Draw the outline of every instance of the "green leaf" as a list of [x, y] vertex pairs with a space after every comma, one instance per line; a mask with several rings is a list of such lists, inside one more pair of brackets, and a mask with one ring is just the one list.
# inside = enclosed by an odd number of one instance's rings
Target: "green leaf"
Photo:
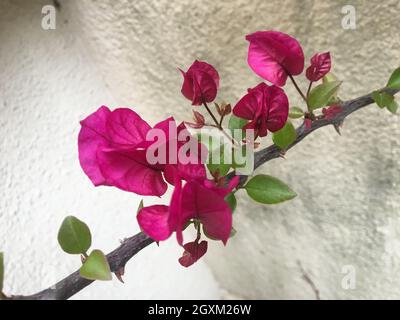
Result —
[[87, 225], [83, 222], [73, 216], [67, 216], [64, 220], [60, 228], [58, 235], [58, 241], [61, 247], [66, 253], [73, 254], [83, 254], [87, 252], [91, 245], [91, 234], [89, 229]]
[[386, 107], [390, 112], [395, 113], [397, 112], [398, 106], [397, 102], [395, 100], [393, 95], [389, 93], [385, 92], [374, 91], [371, 95], [373, 99], [380, 108], [384, 108]]
[[400, 89], [400, 67], [393, 72], [386, 86], [386, 87], [396, 89]]
[[[230, 130], [233, 137], [235, 138], [234, 135], [234, 130], [241, 129], [247, 124], [248, 120], [237, 117], [236, 116], [232, 114], [229, 120], [228, 127]], [[243, 132], [242, 131], [241, 139], [243, 139], [245, 137], [245, 133]]]
[[385, 104], [383, 100], [383, 97], [379, 91], [373, 91], [371, 95], [376, 104], [381, 108], [384, 108], [385, 106]]
[[251, 198], [256, 201], [265, 204], [276, 204], [288, 200], [292, 199], [298, 195], [292, 190], [284, 183], [276, 178], [268, 175], [257, 175], [251, 179], [244, 187]]
[[235, 228], [234, 230], [234, 226], [233, 228], [232, 226], [229, 238], [231, 238], [235, 236], [237, 232]]
[[212, 136], [208, 134], [201, 133], [197, 133], [196, 136], [199, 143], [201, 143], [207, 147], [207, 150], [212, 150]]
[[4, 279], [4, 255], [1, 251], [0, 254], [0, 295], [3, 289]]
[[283, 128], [273, 133], [273, 135], [272, 139], [275, 145], [276, 145], [282, 149], [284, 149], [290, 145], [294, 142], [297, 136], [296, 131], [293, 125], [290, 121], [288, 121]]
[[387, 105], [387, 109], [392, 113], [395, 114], [397, 112], [398, 106], [397, 102], [393, 99], [393, 101]]
[[338, 81], [338, 79], [334, 74], [330, 72], [330, 73], [327, 74], [322, 78], [322, 82], [325, 83]]
[[[237, 168], [242, 168], [246, 167], [247, 161], [252, 161], [254, 160], [250, 157], [248, 157], [247, 149], [247, 145], [243, 145], [239, 148], [242, 150], [235, 148], [232, 155], [232, 167], [236, 169]], [[250, 148], [249, 152], [253, 152], [255, 151]]]
[[[323, 83], [333, 82], [338, 81], [338, 79], [333, 73], [329, 73], [323, 77], [322, 80]], [[343, 101], [338, 97], [337, 93], [336, 94], [335, 93], [326, 105], [339, 104]]]
[[111, 270], [107, 259], [102, 251], [98, 250], [93, 250], [80, 269], [80, 275], [84, 278], [91, 280], [98, 280], [107, 281], [112, 280]]
[[142, 199], [139, 204], [137, 211], [138, 214], [140, 210], [144, 207], [144, 203], [143, 199]]
[[[232, 154], [229, 150], [231, 149], [228, 145], [224, 145], [226, 146], [225, 148], [222, 144], [219, 148], [209, 152], [209, 156], [208, 160], [207, 167], [211, 173], [215, 173], [218, 171], [220, 176], [225, 176], [229, 171], [232, 166]], [[214, 151], [216, 155], [219, 153], [219, 159], [216, 157], [214, 160], [213, 155]], [[227, 154], [227, 159], [225, 162], [225, 152], [229, 152]]]
[[297, 107], [291, 107], [289, 111], [289, 118], [295, 119], [300, 118], [304, 116], [304, 112], [301, 108]]
[[234, 193], [232, 192], [228, 194], [225, 198], [225, 200], [231, 209], [231, 210], [233, 214], [235, 210], [237, 205], [237, 201]]
[[311, 111], [322, 107], [326, 106], [337, 93], [341, 84], [341, 82], [337, 81], [331, 81], [333, 82], [329, 82], [323, 83], [312, 89], [309, 96], [308, 101]]

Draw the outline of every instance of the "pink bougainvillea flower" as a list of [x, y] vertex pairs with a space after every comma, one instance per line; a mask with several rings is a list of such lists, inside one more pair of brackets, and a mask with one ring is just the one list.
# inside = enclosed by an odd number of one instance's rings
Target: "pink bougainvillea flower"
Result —
[[343, 108], [341, 106], [337, 105], [332, 105], [327, 108], [323, 108], [322, 111], [322, 113], [324, 117], [324, 119], [330, 120], [334, 118], [335, 118], [335, 116], [341, 112], [342, 112]]
[[288, 99], [284, 91], [280, 88], [273, 85], [269, 86], [264, 83], [262, 83], [251, 89], [249, 89], [247, 94], [237, 103], [233, 110], [234, 115], [244, 119], [250, 120], [251, 121], [242, 128], [245, 129], [255, 129], [255, 137], [259, 136], [261, 137], [266, 136], [268, 131], [275, 132], [282, 128], [285, 124], [287, 120], [289, 107]]
[[254, 72], [262, 78], [278, 86], [284, 86], [286, 82], [288, 75], [297, 75], [303, 72], [304, 66], [304, 55], [301, 47], [297, 40], [286, 34], [275, 31], [259, 31], [246, 36], [246, 40], [250, 42], [248, 53], [248, 63]]
[[313, 56], [310, 61], [310, 65], [307, 69], [306, 71], [306, 75], [307, 79], [314, 82], [319, 80], [325, 76], [330, 71], [331, 67], [331, 59], [329, 51], [324, 53], [318, 53]]
[[180, 209], [176, 228], [178, 243], [182, 244], [183, 240], [182, 230], [184, 225], [191, 219], [197, 219], [202, 223], [205, 234], [211, 238], [221, 240], [225, 245], [229, 238], [232, 226], [232, 211], [224, 199], [220, 194], [195, 181], [190, 181], [185, 184], [180, 194], [176, 194], [170, 201], [178, 201], [180, 204]]
[[175, 180], [175, 187], [168, 210], [163, 206], [154, 205], [149, 207], [142, 208], [139, 212], [137, 217], [139, 225], [144, 232], [156, 241], [161, 241], [166, 239], [174, 232], [176, 232], [178, 244], [182, 245], [183, 241], [183, 232], [184, 227], [191, 219], [195, 219], [203, 225], [203, 229], [206, 235], [213, 239], [221, 240], [225, 245], [229, 237], [232, 226], [232, 213], [224, 198], [229, 193], [236, 187], [239, 182], [239, 177], [234, 177], [225, 187], [217, 186], [212, 182], [204, 178], [189, 179], [184, 185], [180, 173], [176, 168], [170, 167]]
[[[164, 172], [168, 166], [175, 166], [181, 170], [186, 166], [195, 168], [188, 169], [186, 174], [205, 174], [204, 165], [199, 161], [181, 165], [177, 160], [177, 154], [181, 147], [185, 145], [185, 141], [177, 141], [177, 136], [187, 128], [182, 124], [177, 127], [174, 118], [169, 118], [157, 124], [153, 127], [160, 130], [164, 133], [166, 154], [164, 163], [150, 163], [147, 152], [154, 142], [146, 140], [147, 135], [152, 128], [132, 110], [125, 108], [120, 108], [111, 112], [108, 108], [103, 106], [95, 112], [82, 121], [78, 141], [80, 163], [84, 171], [95, 185], [106, 185], [115, 187], [142, 195], [160, 196], [166, 192], [167, 184], [164, 178]], [[173, 151], [176, 161], [169, 164], [170, 142], [177, 146]]]
[[98, 151], [103, 148], [110, 148], [114, 147], [127, 148], [134, 148], [143, 141], [150, 127], [143, 119], [132, 110], [125, 108], [120, 108], [111, 112], [108, 107], [103, 106], [80, 122], [81, 128], [78, 138], [79, 158], [81, 166], [84, 171], [95, 185], [111, 185], [100, 169], [97, 157]]
[[187, 267], [191, 266], [192, 265], [196, 262], [203, 256], [204, 256], [207, 251], [208, 247], [208, 245], [207, 241], [202, 241], [199, 243], [198, 239], [197, 241], [187, 243], [183, 246], [185, 250], [181, 258], [179, 258], [179, 262], [182, 266]]
[[212, 102], [216, 97], [219, 86], [219, 77], [218, 73], [214, 67], [208, 63], [196, 60], [190, 67], [187, 72], [180, 70], [184, 78], [184, 80], [181, 91], [184, 96], [188, 99], [192, 101], [192, 105], [201, 105], [205, 102]]

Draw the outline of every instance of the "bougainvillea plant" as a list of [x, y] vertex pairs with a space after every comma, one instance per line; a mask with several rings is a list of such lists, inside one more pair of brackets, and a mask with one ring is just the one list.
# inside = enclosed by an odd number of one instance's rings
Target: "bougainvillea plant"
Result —
[[[209, 63], [196, 60], [186, 71], [179, 69], [183, 77], [181, 91], [182, 95], [191, 102], [194, 120], [178, 122], [172, 117], [163, 119], [152, 127], [131, 108], [119, 108], [111, 110], [104, 105], [82, 120], [78, 139], [79, 161], [84, 172], [95, 186], [110, 186], [142, 196], [163, 197], [170, 188], [171, 194], [168, 200], [147, 207], [142, 200], [137, 211], [137, 221], [142, 231], [157, 243], [166, 240], [174, 234], [183, 253], [178, 260], [183, 267], [191, 266], [206, 254], [210, 239], [226, 245], [235, 233], [232, 216], [236, 208], [236, 193], [242, 189], [251, 198], [260, 204], [277, 204], [294, 198], [297, 194], [277, 178], [264, 174], [253, 175], [254, 151], [266, 136], [272, 135], [272, 140], [282, 156], [289, 147], [295, 143], [299, 133], [295, 129], [291, 119], [302, 122], [302, 130], [312, 130], [314, 121], [332, 120], [342, 113], [342, 102], [337, 94], [341, 83], [330, 71], [332, 63], [330, 52], [316, 53], [306, 64], [302, 47], [296, 39], [284, 33], [276, 31], [258, 31], [245, 37], [249, 44], [247, 61], [250, 67], [263, 81], [254, 83], [234, 105], [216, 102], [221, 80], [216, 69]], [[58, 240], [63, 250], [68, 253], [81, 255], [83, 265], [80, 270], [80, 276], [92, 280], [111, 280], [111, 268], [104, 254], [96, 249], [87, 254], [93, 240], [88, 226], [77, 218], [69, 216], [64, 221], [59, 231]], [[385, 90], [374, 91], [371, 96], [378, 106], [395, 113], [398, 107], [393, 95], [400, 87], [400, 67], [391, 76]], [[304, 102], [304, 108], [290, 106], [284, 89], [289, 79]], [[301, 89], [295, 78], [304, 72], [308, 81], [305, 92]], [[0, 293], [3, 285], [3, 255], [0, 253]], [[114, 271], [120, 280], [124, 270]], [[337, 130], [340, 123], [334, 123]]]

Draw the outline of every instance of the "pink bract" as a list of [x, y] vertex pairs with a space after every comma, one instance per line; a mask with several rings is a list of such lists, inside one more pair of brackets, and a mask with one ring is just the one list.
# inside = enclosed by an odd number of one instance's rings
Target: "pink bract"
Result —
[[284, 86], [286, 82], [288, 75], [299, 75], [304, 70], [304, 56], [303, 51], [298, 41], [287, 34], [275, 31], [259, 31], [246, 36], [246, 40], [250, 42], [248, 53], [248, 64], [254, 72], [262, 78], [278, 86]]
[[255, 136], [265, 137], [268, 131], [274, 132], [282, 128], [285, 124], [288, 118], [289, 106], [288, 98], [283, 90], [276, 86], [269, 86], [264, 83], [262, 83], [251, 89], [249, 89], [247, 94], [243, 97], [240, 100], [233, 109], [234, 115], [244, 119], [250, 120], [251, 121], [242, 128], [255, 130]]
[[323, 78], [330, 71], [331, 67], [331, 59], [329, 51], [324, 53], [318, 53], [313, 56], [310, 61], [310, 65], [307, 69], [306, 71], [306, 75], [307, 79], [314, 82], [319, 80]]
[[[190, 163], [186, 165], [180, 164], [178, 160], [174, 163], [149, 163], [146, 152], [154, 142], [145, 140], [151, 128], [142, 118], [133, 111], [127, 108], [119, 108], [111, 112], [107, 107], [103, 106], [81, 122], [81, 128], [78, 139], [79, 157], [81, 166], [95, 186], [104, 185], [113, 186], [123, 190], [143, 195], [161, 196], [167, 191], [167, 184], [164, 178], [164, 172], [170, 165], [188, 172], [189, 176], [193, 172], [194, 174], [205, 173], [204, 165], [198, 159], [197, 164]], [[161, 130], [166, 138], [166, 150], [169, 150], [169, 144], [173, 142], [177, 145], [176, 152], [186, 143], [177, 141], [177, 135], [186, 129], [183, 124], [177, 126], [173, 118], [169, 118], [156, 124], [154, 128]], [[171, 159], [166, 154], [166, 160]], [[173, 130], [170, 132], [170, 125]], [[184, 167], [189, 166], [190, 170]], [[201, 153], [196, 156], [201, 157]]]
[[182, 266], [187, 267], [191, 266], [192, 265], [196, 262], [203, 256], [204, 256], [207, 251], [208, 247], [208, 245], [207, 241], [203, 241], [199, 243], [197, 240], [196, 241], [187, 243], [183, 246], [185, 250], [181, 258], [179, 258], [179, 262]]
[[235, 188], [239, 181], [239, 177], [234, 178], [224, 187], [217, 187], [213, 182], [206, 179], [194, 179], [187, 181], [184, 185], [177, 170], [174, 170], [175, 186], [168, 211], [162, 206], [153, 206], [142, 208], [138, 214], [138, 222], [144, 232], [155, 240], [158, 241], [164, 240], [174, 232], [176, 232], [178, 244], [182, 245], [183, 241], [183, 228], [189, 220], [195, 219], [203, 225], [204, 233], [212, 239], [221, 240], [225, 245], [229, 237], [232, 226], [232, 212], [225, 200], [225, 196]]
[[218, 73], [215, 68], [211, 65], [205, 62], [196, 60], [190, 67], [187, 72], [180, 70], [183, 76], [184, 80], [181, 91], [184, 96], [191, 101], [192, 101], [192, 105], [201, 105], [205, 102], [212, 102], [216, 97], [219, 86], [219, 77]]

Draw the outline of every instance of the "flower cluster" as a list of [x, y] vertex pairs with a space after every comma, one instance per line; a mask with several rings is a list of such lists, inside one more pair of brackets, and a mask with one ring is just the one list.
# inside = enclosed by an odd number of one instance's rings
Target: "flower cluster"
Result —
[[[137, 214], [137, 220], [143, 232], [156, 241], [166, 240], [174, 233], [184, 252], [179, 261], [185, 267], [192, 265], [206, 253], [208, 246], [207, 240], [201, 240], [203, 235], [209, 239], [221, 241], [226, 244], [232, 233], [232, 213], [233, 207], [228, 200], [239, 188], [239, 176], [228, 175], [219, 168], [208, 173], [204, 160], [207, 156], [207, 148], [193, 137], [185, 126], [185, 122], [178, 124], [172, 117], [164, 120], [152, 127], [135, 112], [128, 108], [119, 108], [112, 111], [107, 106], [103, 106], [82, 121], [78, 140], [79, 148], [79, 159], [83, 170], [95, 186], [111, 186], [143, 196], [162, 196], [169, 186], [174, 189], [168, 206], [163, 204], [142, 207]], [[181, 92], [195, 106], [204, 106], [193, 111], [195, 123], [186, 122], [192, 129], [198, 129], [208, 125], [201, 109], [207, 111], [215, 123], [211, 125], [217, 128], [230, 138], [232, 146], [247, 144], [249, 140], [236, 141], [222, 126], [224, 118], [231, 113], [243, 121], [240, 130], [253, 130], [255, 137], [264, 137], [270, 132], [274, 133], [283, 129], [288, 121], [289, 111], [289, 102], [283, 87], [289, 77], [298, 89], [293, 77], [302, 73], [304, 68], [304, 53], [297, 40], [283, 33], [275, 31], [259, 31], [245, 37], [249, 42], [248, 63], [252, 70], [259, 76], [271, 84], [262, 82], [252, 88], [231, 108], [230, 104], [215, 104], [218, 115], [214, 115], [208, 105], [216, 99], [220, 83], [219, 74], [213, 66], [205, 62], [196, 60], [187, 71], [180, 70], [183, 77]], [[319, 81], [329, 72], [331, 65], [329, 52], [313, 56], [305, 74], [310, 81], [309, 92], [313, 82]], [[183, 232], [189, 225], [193, 225], [196, 233], [196, 240], [184, 243]], [[337, 107], [323, 110], [325, 117], [333, 117], [341, 110]], [[313, 113], [310, 108], [304, 115], [305, 123], [311, 123]], [[309, 106], [308, 96], [300, 92]], [[249, 196], [259, 199], [249, 191]], [[286, 199], [293, 197], [289, 192]]]

